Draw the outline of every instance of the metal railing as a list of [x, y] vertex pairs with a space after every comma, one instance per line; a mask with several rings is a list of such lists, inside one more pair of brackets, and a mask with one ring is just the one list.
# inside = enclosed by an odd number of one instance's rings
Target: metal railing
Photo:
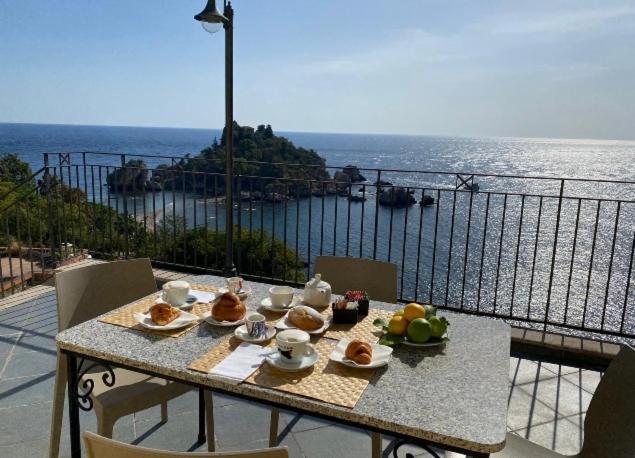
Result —
[[[413, 171], [358, 168], [370, 180], [358, 182], [236, 174], [234, 184], [234, 263], [243, 277], [299, 285], [312, 275], [315, 258], [321, 255], [353, 256], [394, 262], [399, 268], [399, 296], [402, 301], [424, 301], [463, 312], [504, 318], [520, 325], [578, 333], [596, 333], [605, 337], [635, 338], [635, 303], [632, 290], [635, 237], [635, 182], [430, 171]], [[105, 258], [149, 257], [157, 264], [198, 272], [221, 273], [226, 255], [224, 244], [224, 174], [187, 169], [197, 159], [79, 152], [46, 156], [34, 193], [46, 201], [44, 212], [40, 234], [24, 238], [24, 225], [12, 223], [6, 235], [58, 262], [74, 254], [86, 252]], [[149, 161], [147, 166], [130, 166], [128, 160], [139, 158]], [[13, 205], [3, 217], [26, 205], [26, 201]], [[277, 164], [281, 167], [314, 167], [300, 164]], [[158, 167], [159, 162], [167, 162], [169, 168]], [[237, 169], [245, 161], [236, 160]]]

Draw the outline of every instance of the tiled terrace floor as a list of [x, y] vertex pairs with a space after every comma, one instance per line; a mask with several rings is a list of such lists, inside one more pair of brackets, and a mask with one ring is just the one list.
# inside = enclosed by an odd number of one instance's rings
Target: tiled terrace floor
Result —
[[[47, 457], [55, 364], [56, 304], [52, 288], [43, 288], [37, 297], [32, 295], [26, 302], [3, 309], [0, 302], [0, 457]], [[511, 358], [508, 429], [542, 445], [564, 453], [576, 453], [581, 445], [584, 414], [600, 378], [599, 373], [568, 367]], [[159, 409], [152, 409], [120, 420], [115, 427], [114, 437], [120, 440], [168, 450], [186, 450], [205, 449], [196, 445], [197, 417], [197, 394], [193, 392], [169, 403], [169, 423], [159, 426]], [[282, 444], [289, 446], [292, 457], [370, 457], [370, 434], [363, 431], [328, 423], [314, 418], [285, 413], [280, 426]], [[266, 447], [268, 434], [268, 408], [217, 395], [214, 400], [218, 450], [244, 449]], [[93, 412], [81, 413], [82, 428], [95, 430], [95, 417]], [[69, 456], [68, 427], [65, 417], [60, 456]], [[385, 456], [391, 456], [392, 440], [384, 438]], [[411, 449], [416, 456], [428, 456], [419, 449]]]

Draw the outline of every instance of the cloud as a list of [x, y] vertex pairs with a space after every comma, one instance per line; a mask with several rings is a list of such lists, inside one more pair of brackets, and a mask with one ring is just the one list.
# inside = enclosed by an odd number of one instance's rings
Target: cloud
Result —
[[519, 35], [526, 34], [562, 34], [592, 30], [604, 25], [609, 22], [635, 17], [635, 7], [628, 6], [591, 9], [570, 10], [536, 14], [520, 14], [516, 13], [491, 16], [473, 26], [473, 30], [495, 34], [515, 34]]
[[380, 43], [375, 43], [373, 47], [355, 52], [343, 53], [338, 56], [318, 59], [298, 65], [299, 70], [304, 73], [314, 75], [366, 75], [383, 72], [391, 72], [404, 69], [412, 69], [414, 65], [428, 64], [467, 59], [475, 57], [472, 53], [466, 52], [459, 37], [435, 35], [420, 29], [401, 29], [390, 40]]

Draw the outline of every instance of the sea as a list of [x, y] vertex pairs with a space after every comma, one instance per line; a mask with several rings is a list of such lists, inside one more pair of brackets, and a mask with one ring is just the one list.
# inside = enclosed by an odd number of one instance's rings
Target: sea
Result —
[[[374, 186], [355, 188], [368, 198], [365, 203], [353, 203], [341, 196], [314, 197], [281, 203], [240, 203], [241, 226], [256, 231], [262, 229], [298, 252], [299, 257], [306, 260], [308, 274], [317, 254], [357, 255], [391, 261], [398, 265], [401, 297], [539, 321], [635, 335], [635, 286], [631, 287], [635, 222], [635, 141], [580, 139], [307, 133], [274, 131], [302, 147], [314, 149], [334, 168], [358, 165], [370, 184], [379, 178], [414, 190], [418, 201], [424, 193], [436, 199], [434, 206], [397, 209], [375, 206]], [[144, 161], [151, 168], [168, 161], [161, 157], [195, 155], [221, 135], [220, 129], [192, 129], [24, 124], [0, 124], [0, 153], [16, 153], [36, 170], [43, 166], [43, 153], [90, 152], [154, 155]], [[225, 209], [202, 196], [167, 193], [128, 197], [128, 208], [140, 213], [153, 209], [156, 219], [170, 213], [186, 216], [188, 226], [223, 227]], [[107, 197], [87, 186], [89, 197], [122, 208], [122, 196]], [[119, 158], [93, 155], [88, 161], [94, 165], [118, 165]], [[456, 191], [460, 179], [477, 184], [480, 192]]]

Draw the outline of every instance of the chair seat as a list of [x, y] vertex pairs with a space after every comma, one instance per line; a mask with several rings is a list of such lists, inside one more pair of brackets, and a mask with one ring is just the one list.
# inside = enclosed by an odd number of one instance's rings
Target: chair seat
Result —
[[124, 369], [114, 368], [115, 378], [115, 386], [109, 387], [105, 384], [102, 377], [109, 374], [105, 371], [90, 372], [84, 379], [89, 378], [93, 380], [95, 384], [91, 395], [92, 399], [104, 409], [115, 409], [119, 411], [128, 411], [132, 412], [151, 407], [186, 393], [192, 387]]
[[565, 456], [532, 442], [512, 433], [508, 433], [506, 437], [506, 447], [500, 452], [492, 454], [490, 458], [563, 458]]

